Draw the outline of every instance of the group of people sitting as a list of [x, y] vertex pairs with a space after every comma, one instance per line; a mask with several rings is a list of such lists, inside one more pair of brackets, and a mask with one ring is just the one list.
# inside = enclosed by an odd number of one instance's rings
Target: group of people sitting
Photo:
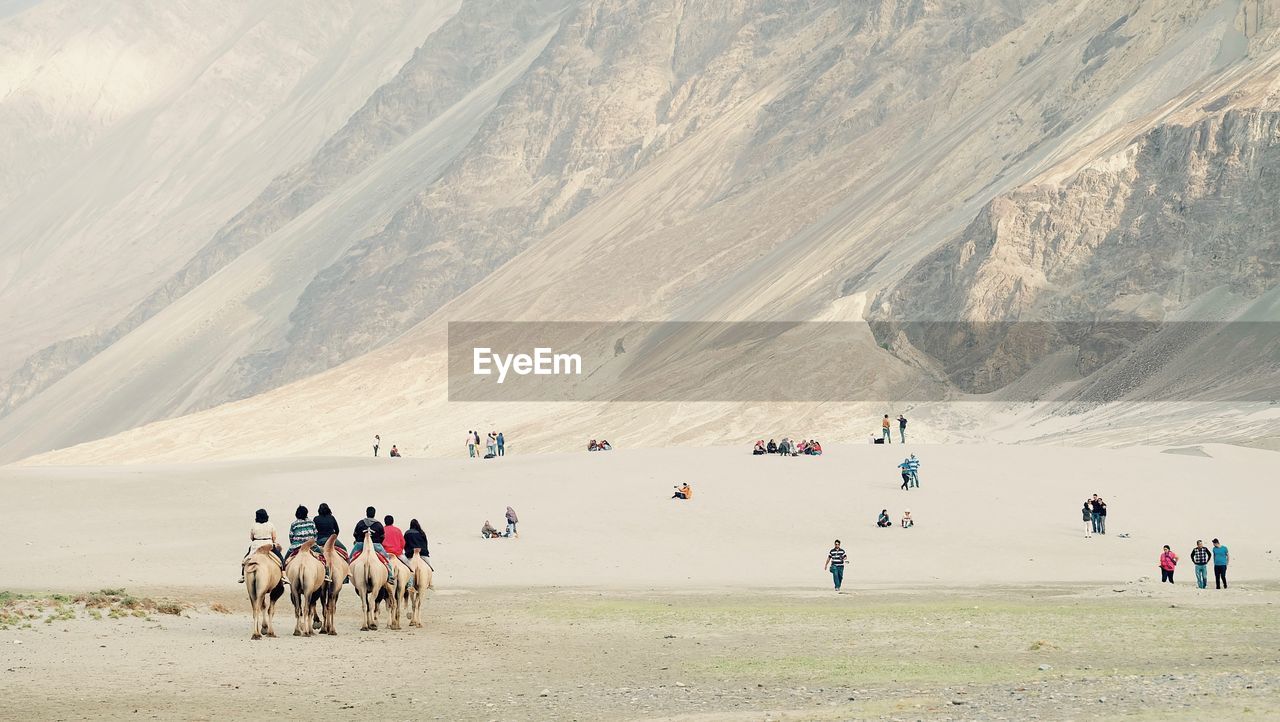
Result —
[[[887, 509], [883, 509], [877, 519], [876, 526], [882, 528], [886, 528], [894, 526], [887, 512]], [[914, 522], [909, 509], [904, 511], [903, 515], [900, 522], [902, 528], [910, 528], [914, 526]]]
[[612, 446], [609, 441], [603, 439], [598, 442], [594, 439], [590, 439], [587, 450], [590, 452], [599, 451], [607, 451], [612, 450]]
[[756, 440], [753, 450], [753, 455], [777, 454], [790, 456], [807, 455], [822, 455], [822, 448], [820, 443], [812, 439], [806, 441], [802, 439], [798, 442], [794, 442], [785, 436], [780, 443], [776, 443], [772, 438], [767, 443], [762, 440]]
[[506, 521], [506, 528], [505, 532], [500, 532], [486, 519], [482, 527], [481, 532], [482, 537], [488, 539], [519, 537], [517, 530], [518, 517], [512, 506], [507, 506], [505, 515]]
[[[390, 556], [398, 557], [407, 567], [414, 552], [430, 564], [427, 538], [418, 520], [411, 520], [408, 530], [403, 531], [395, 525], [393, 516], [387, 514], [380, 523], [375, 517], [376, 509], [371, 506], [366, 508], [366, 517], [356, 524], [353, 535], [353, 544], [349, 551], [339, 538], [339, 524], [326, 503], [321, 503], [315, 517], [308, 520], [308, 509], [300, 504], [295, 511], [295, 519], [289, 527], [289, 547], [282, 553], [276, 529], [265, 509], [255, 511], [255, 521], [250, 531], [250, 544], [245, 559], [262, 547], [270, 545], [283, 568], [307, 541], [316, 542], [311, 549], [319, 560], [326, 563], [326, 580], [329, 567], [321, 552], [330, 537], [335, 537], [334, 551], [344, 558], [355, 559], [363, 550], [363, 542], [367, 530], [370, 534], [376, 551], [384, 560]], [[388, 564], [389, 572], [394, 573], [392, 565]], [[244, 582], [243, 572], [240, 581]]]

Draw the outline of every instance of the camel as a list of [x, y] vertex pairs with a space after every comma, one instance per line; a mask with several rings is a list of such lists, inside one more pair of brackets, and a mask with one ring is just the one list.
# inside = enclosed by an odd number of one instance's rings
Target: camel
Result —
[[279, 563], [272, 550], [273, 546], [267, 543], [252, 553], [244, 563], [245, 584], [251, 605], [253, 620], [253, 633], [251, 638], [255, 640], [261, 639], [264, 634], [273, 638], [277, 636], [273, 627], [273, 620], [276, 602], [283, 594], [283, 574]]
[[388, 571], [378, 558], [373, 544], [371, 531], [366, 530], [360, 557], [351, 563], [349, 572], [352, 585], [360, 599], [365, 615], [365, 621], [360, 631], [377, 630], [377, 602], [379, 595], [388, 592]]
[[379, 599], [387, 602], [391, 621], [389, 628], [396, 631], [401, 629], [402, 610], [406, 607], [411, 573], [409, 568], [398, 557], [388, 555], [388, 559], [394, 570], [394, 583], [389, 581], [385, 596], [380, 595]]
[[332, 636], [337, 635], [335, 621], [338, 597], [349, 573], [349, 565], [336, 551], [337, 535], [332, 535], [327, 539], [322, 552], [329, 570], [329, 581], [325, 582], [322, 588], [323, 620], [320, 632]]
[[296, 622], [294, 636], [312, 636], [313, 632], [312, 620], [323, 590], [325, 572], [324, 565], [312, 555], [311, 551], [315, 544], [314, 540], [308, 540], [301, 545], [290, 558], [284, 572], [289, 581], [291, 600], [294, 606]]
[[415, 548], [410, 557], [410, 578], [407, 585], [406, 601], [409, 611], [409, 626], [422, 627], [421, 614], [421, 609], [427, 590], [433, 588], [432, 581], [433, 571], [425, 559], [418, 555]]

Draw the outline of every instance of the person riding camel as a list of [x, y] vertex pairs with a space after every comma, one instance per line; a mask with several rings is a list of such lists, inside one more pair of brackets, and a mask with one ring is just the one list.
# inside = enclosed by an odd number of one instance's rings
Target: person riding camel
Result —
[[[261, 547], [270, 545], [273, 552], [283, 568], [284, 560], [277, 539], [277, 532], [275, 526], [269, 520], [269, 515], [265, 509], [258, 509], [255, 513], [255, 521], [250, 530], [250, 544], [245, 556], [246, 561]], [[244, 583], [244, 570], [242, 562], [242, 572], [239, 583]]]
[[[383, 544], [385, 533], [383, 525], [375, 518], [376, 509], [371, 506], [366, 509], [367, 516], [357, 523], [353, 534], [355, 541], [351, 549], [351, 557], [353, 561], [357, 555], [363, 551], [363, 541], [366, 529], [370, 532], [375, 551], [386, 558], [387, 554]], [[394, 570], [392, 566], [388, 561], [389, 574], [392, 574]]]
[[295, 512], [295, 520], [291, 523], [289, 531], [289, 547], [283, 557], [286, 565], [290, 559], [305, 542], [316, 540], [316, 525], [308, 519], [308, 508], [299, 504]]
[[413, 518], [410, 523], [410, 528], [404, 533], [405, 549], [405, 555], [411, 558], [416, 553], [434, 571], [429, 558], [428, 540], [418, 520]]

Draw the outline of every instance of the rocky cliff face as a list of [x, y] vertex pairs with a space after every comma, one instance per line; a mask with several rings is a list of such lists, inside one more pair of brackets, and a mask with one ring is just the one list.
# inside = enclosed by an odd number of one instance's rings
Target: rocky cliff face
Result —
[[1119, 357], [1167, 322], [1221, 321], [1219, 313], [1203, 318], [1181, 312], [1212, 291], [1224, 291], [1242, 299], [1257, 299], [1280, 282], [1280, 112], [1267, 106], [1212, 112], [1195, 122], [1168, 122], [1143, 133], [1123, 149], [1086, 165], [1062, 184], [1036, 185], [994, 199], [962, 234], [918, 263], [898, 284], [881, 294], [872, 317], [882, 342], [906, 341], [939, 361], [948, 377], [967, 391], [985, 393], [1006, 386], [1050, 354], [1075, 348], [1076, 372], [1085, 377]]

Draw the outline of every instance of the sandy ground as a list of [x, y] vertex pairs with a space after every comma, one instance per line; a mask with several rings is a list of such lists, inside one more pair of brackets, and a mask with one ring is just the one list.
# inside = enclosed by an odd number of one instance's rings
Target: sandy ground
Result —
[[[1187, 554], [1197, 538], [1220, 537], [1232, 551], [1231, 578], [1243, 581], [1280, 581], [1280, 556], [1272, 513], [1280, 499], [1275, 452], [1210, 444], [1188, 454], [1149, 448], [1093, 449], [1017, 446], [835, 445], [818, 458], [755, 457], [738, 448], [616, 450], [610, 453], [507, 457], [499, 460], [331, 459], [106, 468], [0, 467], [0, 514], [18, 541], [0, 561], [0, 578], [10, 590], [72, 590], [124, 587], [149, 593], [216, 591], [235, 581], [255, 508], [266, 507], [283, 535], [296, 504], [330, 503], [344, 530], [351, 529], [370, 503], [403, 525], [416, 516], [427, 531], [441, 589], [478, 586], [647, 588], [678, 589], [717, 587], [819, 589], [830, 583], [821, 566], [833, 538], [841, 538], [853, 558], [847, 584], [852, 588], [913, 584], [966, 585], [1128, 581], [1154, 575], [1161, 546], [1169, 543], [1185, 559], [1180, 575], [1191, 576]], [[1094, 492], [1109, 502], [1108, 535], [1084, 539], [1079, 505]], [[520, 539], [489, 541], [477, 534], [486, 518], [499, 527], [507, 504], [521, 514]], [[896, 467], [908, 448], [921, 458], [921, 489], [902, 492]], [[895, 521], [907, 507], [918, 521], [915, 529], [876, 529], [872, 521], [886, 507]], [[671, 501], [672, 485], [688, 480], [696, 489], [692, 502]]]
[[[499, 460], [319, 459], [170, 466], [0, 468], [1, 522], [18, 540], [0, 562], [2, 588], [36, 598], [13, 600], [0, 618], [0, 718], [96, 718], [225, 719], [346, 713], [410, 719], [918, 719], [1269, 718], [1276, 708], [1280, 658], [1280, 567], [1269, 513], [1277, 501], [1274, 452], [1234, 447], [1091, 449], [1013, 446], [912, 446], [922, 460], [920, 490], [901, 491], [895, 468], [904, 446], [834, 446], [820, 458], [755, 457], [738, 448], [620, 450], [608, 453], [509, 457]], [[235, 582], [251, 512], [264, 505], [283, 530], [297, 502], [332, 504], [344, 528], [352, 527], [364, 505], [424, 522], [438, 571], [425, 630], [359, 633], [355, 596], [344, 594], [337, 638], [294, 639], [287, 598], [276, 616], [281, 638], [251, 643], [245, 592]], [[96, 619], [72, 602], [40, 602], [52, 592], [85, 592], [110, 587], [191, 604], [181, 617], [152, 612]], [[1187, 553], [1196, 538], [1218, 535], [1232, 548], [1232, 590], [1194, 590]], [[1078, 503], [1096, 491], [1110, 502], [1109, 535], [1084, 539]], [[834, 595], [821, 562], [836, 535], [852, 553], [844, 594]], [[522, 515], [520, 539], [482, 540], [477, 530], [486, 517], [499, 525], [507, 503]], [[1174, 587], [1154, 582], [1156, 553], [1169, 542], [1185, 557]], [[905, 506], [919, 519], [916, 529], [875, 529], [871, 523], [881, 507], [898, 516]], [[671, 485], [689, 479], [695, 487], [690, 503], [670, 500]]]
[[[0, 686], [6, 691], [2, 719], [254, 719], [328, 716], [458, 720], [621, 719], [742, 720], [795, 719], [993, 720], [1130, 718], [1158, 720], [1275, 719], [1280, 690], [1280, 587], [1245, 584], [1223, 593], [1148, 583], [1113, 588], [1082, 585], [989, 590], [937, 589], [842, 594], [751, 590], [711, 594], [503, 589], [445, 590], [428, 600], [427, 626], [420, 630], [360, 633], [350, 598], [337, 637], [288, 637], [289, 609], [280, 610], [280, 638], [251, 642], [243, 599], [223, 593], [205, 598], [181, 617], [153, 613], [145, 618], [36, 620], [0, 630]], [[207, 611], [214, 599], [233, 607], [229, 615]]]

